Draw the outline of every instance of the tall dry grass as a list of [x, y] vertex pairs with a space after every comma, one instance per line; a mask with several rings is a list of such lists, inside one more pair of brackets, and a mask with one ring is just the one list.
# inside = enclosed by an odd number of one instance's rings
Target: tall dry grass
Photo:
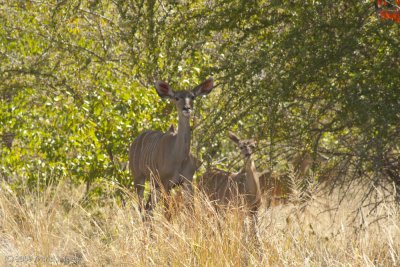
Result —
[[84, 266], [396, 266], [400, 266], [400, 217], [399, 208], [391, 202], [382, 203], [373, 215], [365, 216], [367, 210], [356, 212], [356, 197], [337, 208], [335, 198], [323, 197], [316, 192], [306, 204], [278, 206], [270, 209], [262, 209], [259, 216], [258, 239], [250, 234], [245, 214], [239, 209], [229, 211], [223, 216], [217, 215], [210, 204], [200, 195], [196, 195], [195, 212], [183, 210], [174, 214], [171, 222], [166, 221], [160, 208], [156, 211], [152, 221], [142, 222], [132, 197], [125, 206], [120, 206], [115, 198], [106, 198], [88, 203], [84, 201], [84, 187], [73, 187], [63, 184], [49, 188], [45, 192], [19, 197], [3, 182], [0, 193], [0, 266], [51, 266], [65, 264]]

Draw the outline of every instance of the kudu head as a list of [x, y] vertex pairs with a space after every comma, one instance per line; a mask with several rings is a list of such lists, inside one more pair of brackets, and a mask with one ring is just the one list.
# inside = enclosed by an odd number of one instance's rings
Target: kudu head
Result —
[[155, 87], [158, 94], [161, 98], [169, 98], [175, 103], [179, 116], [183, 115], [185, 117], [189, 118], [192, 113], [193, 109], [193, 102], [196, 97], [205, 95], [209, 94], [212, 90], [214, 86], [213, 78], [209, 78], [198, 85], [192, 90], [174, 91], [172, 89], [166, 82], [162, 81], [158, 81], [155, 83]]
[[232, 141], [236, 143], [240, 150], [242, 155], [246, 158], [248, 158], [252, 155], [254, 148], [255, 150], [256, 144], [255, 146], [255, 141], [251, 139], [244, 140], [240, 140], [238, 136], [231, 132], [229, 132], [229, 137]]

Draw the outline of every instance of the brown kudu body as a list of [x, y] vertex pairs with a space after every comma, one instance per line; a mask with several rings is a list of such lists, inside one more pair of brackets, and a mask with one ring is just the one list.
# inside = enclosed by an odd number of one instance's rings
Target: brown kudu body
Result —
[[289, 173], [289, 171], [278, 173], [273, 173], [268, 170], [260, 173], [260, 187], [263, 195], [265, 194], [267, 197], [267, 202], [266, 200], [267, 207], [271, 207], [283, 204], [288, 204], [290, 197], [293, 193], [293, 188], [292, 179], [295, 179], [295, 181], [299, 181], [305, 178], [305, 176], [309, 173], [310, 169], [313, 164], [320, 164], [328, 159], [323, 155], [318, 154], [314, 157], [310, 153], [306, 152], [299, 152], [294, 155], [294, 157], [289, 158], [289, 165], [293, 167]]
[[[192, 179], [197, 167], [197, 161], [190, 152], [190, 143], [191, 139], [190, 120], [193, 108], [193, 100], [198, 96], [207, 95], [213, 88], [213, 79], [209, 78], [190, 91], [182, 91], [174, 92], [168, 84], [162, 81], [157, 81], [155, 87], [160, 97], [165, 98], [169, 98], [175, 103], [178, 114], [178, 128], [176, 133], [173, 128], [164, 133], [159, 131], [148, 130], [142, 133], [135, 139], [130, 148], [129, 155], [129, 167], [133, 176], [134, 185], [139, 199], [139, 203], [140, 209], [143, 205], [144, 193], [144, 189], [146, 178], [150, 178], [154, 188], [168, 196], [171, 188], [177, 185], [183, 185], [186, 192], [191, 196], [193, 195]], [[146, 205], [146, 210], [152, 210], [157, 200], [151, 194]]]

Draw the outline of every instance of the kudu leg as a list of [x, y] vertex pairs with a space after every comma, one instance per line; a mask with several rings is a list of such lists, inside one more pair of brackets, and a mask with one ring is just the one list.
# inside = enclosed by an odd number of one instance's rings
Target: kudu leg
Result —
[[183, 182], [182, 181], [184, 196], [184, 201], [185, 207], [190, 207], [193, 211], [194, 205], [193, 201], [194, 199], [193, 176], [200, 165], [200, 163], [197, 159], [197, 158], [190, 154], [188, 158], [183, 164], [181, 170], [179, 174], [180, 178]]
[[153, 213], [153, 210], [156, 205], [158, 198], [158, 197], [160, 194], [159, 190], [155, 188], [153, 189], [155, 190], [151, 190], [149, 196], [149, 197], [145, 206], [146, 216], [152, 217]]
[[173, 204], [171, 198], [171, 192], [169, 188], [165, 190], [162, 195], [163, 196], [164, 210], [164, 215], [167, 220], [170, 221], [172, 217], [172, 210]]
[[[168, 184], [166, 185], [161, 182], [158, 176], [152, 176], [150, 182], [150, 195], [145, 207], [146, 212], [149, 217], [152, 217], [153, 213], [153, 210], [156, 206], [157, 204], [161, 199], [164, 203], [164, 207], [168, 208], [167, 210], [169, 211], [169, 204], [170, 188]], [[167, 212], [165, 212], [167, 219], [170, 217]]]
[[138, 175], [135, 177], [134, 184], [135, 190], [138, 197], [138, 199], [139, 211], [141, 212], [143, 211], [144, 203], [144, 198], [145, 180], [145, 175]]
[[193, 182], [188, 180], [185, 180], [182, 186], [183, 186], [183, 189], [184, 205], [186, 207], [191, 209], [189, 210], [193, 210], [194, 208], [194, 193]]
[[150, 178], [150, 192], [145, 208], [146, 212], [148, 216], [152, 217], [153, 213], [153, 210], [157, 203], [160, 195], [160, 189], [157, 178], [159, 177], [152, 175], [151, 173]]
[[152, 190], [148, 200], [146, 204], [145, 208], [147, 215], [147, 216], [152, 217], [153, 215], [153, 211], [156, 206], [160, 200], [163, 202], [164, 206], [164, 215], [168, 221], [169, 220], [171, 219], [171, 213], [170, 192], [171, 191], [166, 188], [157, 186]]

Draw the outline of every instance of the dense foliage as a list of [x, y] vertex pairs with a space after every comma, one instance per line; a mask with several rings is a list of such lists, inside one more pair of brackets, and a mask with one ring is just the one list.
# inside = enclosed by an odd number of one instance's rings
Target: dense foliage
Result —
[[399, 160], [400, 126], [400, 24], [378, 19], [373, 1], [286, 1], [282, 0], [264, 1], [231, 0], [213, 1], [74, 0], [70, 1], [8, 1], [0, 5], [0, 133], [2, 137], [0, 175], [17, 186], [42, 185], [64, 178], [76, 182], [106, 179], [125, 185], [129, 184], [129, 174], [123, 167], [130, 142], [145, 129], [166, 130], [171, 123], [176, 123], [176, 114], [173, 106], [159, 99], [153, 87], [154, 81], [162, 78], [178, 90], [192, 87], [205, 78], [214, 76], [217, 86], [212, 95], [196, 102], [192, 151], [205, 162], [232, 163], [234, 153], [226, 138], [228, 129], [237, 132], [242, 136], [256, 138], [260, 145], [258, 165], [262, 168], [281, 169], [293, 154], [308, 154], [315, 158], [322, 154], [330, 160], [321, 165], [314, 163], [314, 178], [333, 186], [345, 186], [354, 181], [396, 184], [400, 193]]

